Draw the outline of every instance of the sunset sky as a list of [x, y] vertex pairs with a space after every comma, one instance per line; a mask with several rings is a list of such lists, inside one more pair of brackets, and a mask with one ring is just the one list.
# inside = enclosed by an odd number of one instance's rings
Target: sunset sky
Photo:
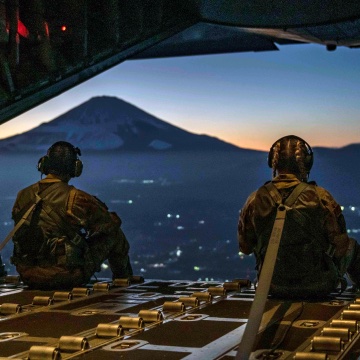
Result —
[[328, 52], [324, 47], [315, 45], [289, 45], [280, 47], [280, 51], [187, 57], [147, 60], [127, 61], [67, 92], [0, 126], [0, 138], [24, 132], [52, 119], [95, 96], [106, 95], [115, 96], [131, 103], [159, 118], [191, 132], [210, 135], [245, 148], [267, 150], [276, 139], [287, 134], [295, 134], [305, 139], [313, 146], [341, 147], [353, 143], [360, 143], [360, 49], [339, 48], [334, 52]]

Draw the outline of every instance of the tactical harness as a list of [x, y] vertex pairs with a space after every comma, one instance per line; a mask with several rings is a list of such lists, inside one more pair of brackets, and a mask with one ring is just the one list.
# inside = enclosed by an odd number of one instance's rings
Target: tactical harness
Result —
[[[335, 289], [340, 282], [342, 292], [346, 287], [346, 281], [340, 274], [339, 270], [333, 261], [333, 257], [335, 250], [335, 246], [328, 243], [328, 240], [321, 235], [319, 229], [311, 226], [311, 216], [306, 212], [301, 212], [295, 204], [300, 195], [312, 184], [302, 182], [298, 184], [285, 201], [282, 198], [281, 194], [271, 181], [264, 186], [273, 200], [278, 210], [276, 218], [279, 216], [279, 211], [284, 207], [284, 212], [288, 221], [287, 230], [290, 229], [288, 225], [292, 223], [296, 232], [296, 237], [302, 241], [298, 244], [294, 244], [289, 241], [295, 234], [286, 234], [284, 246], [280, 247], [271, 285], [270, 292], [274, 295], [281, 297], [317, 297], [325, 296]], [[285, 218], [282, 225], [284, 226]], [[288, 283], [290, 278], [291, 284]]]
[[[9, 241], [15, 234], [30, 216], [32, 212], [42, 199], [43, 196], [44, 198], [56, 188], [49, 186], [43, 192], [39, 193], [36, 194], [35, 202], [26, 210], [24, 214], [15, 226], [6, 237], [2, 242], [0, 245], [0, 251], [4, 248]], [[40, 197], [41, 193], [42, 197]]]
[[[304, 226], [303, 214], [297, 211], [293, 206], [300, 195], [310, 184], [302, 182], [296, 186], [287, 199], [283, 201], [282, 197], [278, 190], [272, 182], [268, 182], [264, 186], [277, 206], [277, 210], [275, 220], [270, 237], [264, 260], [261, 267], [261, 272], [253, 303], [250, 310], [249, 319], [240, 343], [236, 357], [236, 360], [248, 360], [250, 356], [263, 315], [268, 294], [270, 289], [277, 258], [280, 242], [282, 235], [285, 222], [286, 214], [289, 209], [293, 210], [293, 218], [300, 226]], [[332, 257], [334, 250], [332, 246], [325, 252], [328, 257]], [[341, 281], [341, 289], [344, 290], [344, 282]], [[287, 289], [281, 289], [280, 292], [284, 294]], [[338, 271], [336, 279], [341, 280]]]
[[[56, 264], [61, 265], [66, 265], [67, 268], [78, 267], [85, 264], [79, 264], [79, 258], [85, 263], [87, 267], [94, 268], [94, 263], [87, 243], [83, 236], [82, 236], [66, 222], [66, 220], [57, 211], [47, 204], [45, 200], [48, 195], [57, 189], [58, 189], [61, 183], [60, 182], [49, 185], [45, 190], [36, 193], [35, 198], [35, 202], [29, 207], [13, 229], [0, 245], [0, 251], [6, 244], [24, 224], [26, 221], [31, 222], [31, 217], [36, 209], [41, 205], [41, 211], [44, 211], [51, 220], [60, 227], [65, 236], [64, 242], [65, 250], [65, 259], [61, 261], [55, 261]], [[13, 257], [13, 263], [21, 262], [21, 259]], [[57, 243], [53, 244], [47, 244], [56, 247]], [[56, 253], [54, 248], [51, 252]], [[67, 247], [71, 247], [71, 249], [66, 249]]]

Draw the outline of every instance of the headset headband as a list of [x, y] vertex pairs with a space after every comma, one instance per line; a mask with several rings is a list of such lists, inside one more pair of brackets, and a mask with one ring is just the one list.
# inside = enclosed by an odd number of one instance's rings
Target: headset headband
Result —
[[272, 167], [273, 153], [273, 149], [276, 144], [286, 138], [299, 140], [300, 141], [304, 144], [307, 152], [307, 154], [305, 158], [305, 164], [307, 172], [310, 172], [311, 168], [313, 164], [313, 152], [311, 146], [303, 139], [295, 135], [288, 135], [279, 139], [273, 143], [269, 151], [268, 158], [268, 165], [271, 169]]
[[67, 147], [72, 149], [72, 150], [76, 156], [81, 156], [81, 150], [77, 147], [73, 146], [71, 143], [63, 141], [59, 141], [50, 146], [50, 147], [47, 152], [47, 155], [49, 155], [52, 149], [56, 146], [60, 145], [67, 146]]
[[65, 141], [60, 141], [55, 143], [48, 149], [47, 154], [39, 159], [37, 167], [39, 171], [43, 174], [47, 175], [51, 169], [52, 165], [51, 160], [51, 151], [57, 146], [62, 146], [66, 147], [71, 151], [74, 158], [74, 162], [69, 171], [69, 175], [72, 177], [78, 177], [81, 175], [83, 168], [83, 164], [81, 160], [77, 157], [82, 155], [80, 149]]

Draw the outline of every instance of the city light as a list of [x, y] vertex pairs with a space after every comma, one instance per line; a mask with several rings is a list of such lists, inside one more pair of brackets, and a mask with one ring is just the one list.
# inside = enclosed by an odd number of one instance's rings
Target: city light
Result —
[[347, 233], [350, 233], [348, 234], [352, 233], [356, 234], [360, 233], [360, 229], [347, 229]]
[[162, 268], [167, 267], [162, 263], [154, 263], [156, 264], [149, 265], [149, 267], [156, 268]]

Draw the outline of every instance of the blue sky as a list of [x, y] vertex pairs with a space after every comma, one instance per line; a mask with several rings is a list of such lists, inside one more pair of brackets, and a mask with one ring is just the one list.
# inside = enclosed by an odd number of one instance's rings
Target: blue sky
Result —
[[105, 95], [116, 96], [135, 105], [165, 121], [194, 133], [211, 135], [245, 148], [267, 150], [276, 139], [287, 134], [295, 134], [305, 139], [313, 146], [341, 147], [351, 143], [360, 143], [360, 49], [339, 48], [334, 52], [327, 52], [324, 47], [316, 45], [290, 45], [280, 47], [280, 51], [253, 53], [245, 53], [131, 61], [125, 62], [20, 116], [0, 126], [0, 138], [23, 132], [49, 121], [94, 96]]

